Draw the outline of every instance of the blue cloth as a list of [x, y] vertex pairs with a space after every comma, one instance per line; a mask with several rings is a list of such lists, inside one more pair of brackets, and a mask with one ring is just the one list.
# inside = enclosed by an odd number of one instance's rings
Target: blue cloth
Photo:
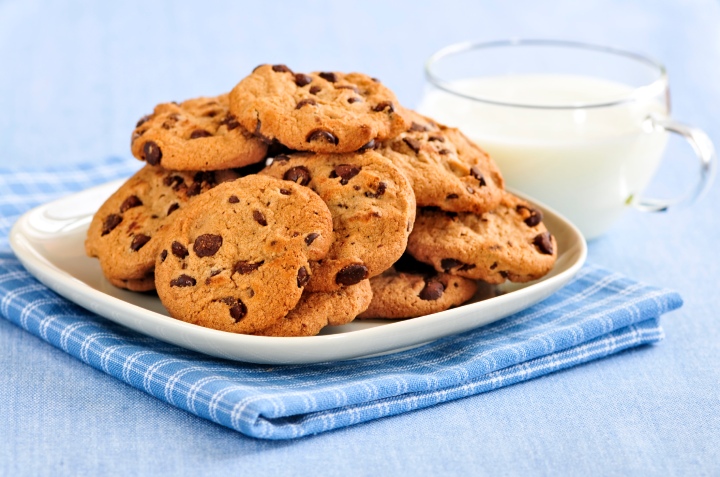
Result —
[[[410, 411], [509, 385], [662, 339], [663, 333], [658, 321], [661, 315], [682, 305], [679, 294], [647, 285], [593, 265], [586, 265], [572, 282], [546, 300], [515, 315], [470, 332], [442, 339], [421, 347], [396, 354], [351, 361], [292, 366], [259, 366], [214, 359], [129, 331], [63, 299], [34, 279], [12, 254], [4, 253], [0, 255], [0, 314], [22, 328], [88, 364], [170, 404], [253, 437], [272, 439], [296, 438]], [[6, 191], [0, 199], [0, 234], [7, 234], [7, 228], [28, 205], [38, 202], [38, 190], [59, 194], [85, 188], [97, 180], [110, 178], [125, 168], [123, 161], [110, 160], [107, 164], [33, 174], [0, 172], [0, 190]], [[39, 199], [47, 199], [47, 192], [42, 192]]]

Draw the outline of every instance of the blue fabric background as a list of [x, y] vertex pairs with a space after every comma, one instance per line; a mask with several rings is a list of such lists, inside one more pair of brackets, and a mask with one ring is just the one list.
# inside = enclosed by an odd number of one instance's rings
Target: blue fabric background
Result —
[[[629, 212], [608, 235], [590, 244], [590, 261], [644, 281], [680, 291], [686, 305], [663, 323], [667, 339], [659, 344], [474, 397], [293, 442], [257, 441], [180, 411], [94, 370], [4, 320], [0, 320], [0, 474], [8, 475], [305, 475], [323, 473], [342, 475], [481, 475], [720, 475], [720, 326], [718, 288], [720, 281], [720, 188], [716, 185], [704, 201], [689, 209], [652, 216]], [[513, 36], [564, 38], [610, 44], [647, 53], [669, 66], [674, 117], [705, 129], [720, 144], [717, 116], [720, 99], [720, 6], [713, 0], [496, 2], [320, 2], [272, 4], [229, 2], [49, 2], [0, 0], [0, 166], [47, 165], [85, 162], [112, 155], [128, 156], [129, 135], [134, 122], [157, 102], [222, 92], [258, 63], [282, 61], [297, 69], [357, 69], [382, 78], [408, 106], [417, 103], [422, 89], [421, 61], [446, 43], [469, 39], [488, 40]], [[674, 140], [652, 190], [670, 196], [691, 179], [694, 169], [686, 146]]]

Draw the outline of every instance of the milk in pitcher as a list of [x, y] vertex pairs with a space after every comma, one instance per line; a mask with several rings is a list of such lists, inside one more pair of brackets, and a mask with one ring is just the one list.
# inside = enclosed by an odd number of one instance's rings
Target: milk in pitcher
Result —
[[491, 155], [501, 169], [508, 185], [560, 211], [578, 226], [588, 240], [602, 233], [645, 188], [657, 167], [666, 143], [666, 133], [661, 129], [654, 128], [648, 119], [652, 115], [665, 118], [667, 112], [662, 91], [637, 89], [620, 83], [598, 78], [570, 75], [532, 75], [524, 74], [468, 79], [451, 83], [452, 94], [439, 89], [428, 90], [418, 110], [442, 123], [458, 127]]

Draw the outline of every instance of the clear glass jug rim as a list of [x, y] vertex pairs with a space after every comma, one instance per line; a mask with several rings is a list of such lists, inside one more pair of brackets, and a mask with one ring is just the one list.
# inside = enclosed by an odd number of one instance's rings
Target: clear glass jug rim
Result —
[[[639, 98], [661, 93], [667, 86], [667, 72], [665, 66], [658, 61], [646, 56], [618, 48], [588, 43], [564, 40], [540, 39], [509, 39], [487, 42], [463, 42], [449, 45], [437, 51], [426, 60], [424, 68], [426, 77], [432, 85], [448, 93], [474, 101], [500, 106], [535, 109], [566, 109], [573, 110], [591, 108], [611, 107], [635, 101]], [[582, 103], [558, 105], [537, 105], [503, 101], [499, 101], [491, 98], [473, 95], [460, 91], [450, 82], [440, 77], [433, 69], [434, 65], [440, 60], [447, 57], [471, 51], [504, 47], [521, 47], [524, 46], [545, 46], [587, 50], [614, 55], [637, 61], [653, 68], [658, 73], [658, 77], [651, 82], [634, 88], [627, 96], [611, 101]]]

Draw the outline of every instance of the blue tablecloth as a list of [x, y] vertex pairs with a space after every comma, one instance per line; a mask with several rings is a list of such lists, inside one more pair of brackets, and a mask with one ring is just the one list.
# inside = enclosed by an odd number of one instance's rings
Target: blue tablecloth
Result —
[[[590, 261], [649, 283], [680, 291], [686, 305], [662, 323], [667, 337], [660, 346], [647, 347], [499, 390], [410, 413], [291, 442], [271, 442], [252, 439], [174, 408], [83, 364], [6, 321], [0, 321], [0, 475], [305, 475], [319, 473], [350, 475], [390, 474], [521, 475], [720, 475], [720, 322], [719, 318], [720, 249], [719, 189], [716, 185], [704, 201], [691, 208], [662, 215], [627, 214], [608, 235], [590, 244]], [[81, 163], [112, 155], [128, 157], [129, 134], [135, 121], [160, 101], [224, 92], [257, 63], [282, 61], [299, 70], [329, 69], [365, 71], [381, 78], [411, 107], [422, 91], [421, 61], [441, 45], [467, 39], [494, 39], [514, 36], [564, 38], [616, 45], [650, 54], [668, 64], [675, 117], [704, 129], [720, 144], [716, 119], [720, 98], [720, 29], [720, 6], [711, 0], [550, 2], [408, 4], [325, 2], [279, 5], [185, 2], [57, 3], [5, 0], [0, 6], [0, 167]], [[654, 193], [671, 195], [691, 179], [694, 169], [685, 145], [671, 142], [667, 159], [653, 186]]]

